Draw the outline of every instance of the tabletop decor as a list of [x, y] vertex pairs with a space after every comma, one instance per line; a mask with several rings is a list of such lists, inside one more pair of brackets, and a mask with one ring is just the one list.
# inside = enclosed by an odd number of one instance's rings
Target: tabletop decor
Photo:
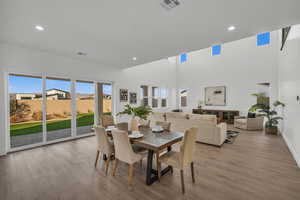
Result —
[[131, 125], [131, 130], [138, 130], [138, 123], [137, 119], [139, 118], [142, 119], [147, 120], [148, 116], [152, 113], [152, 109], [150, 107], [146, 106], [142, 106], [134, 107], [128, 104], [126, 104], [123, 111], [118, 113], [117, 115], [122, 115], [126, 114], [132, 116]]

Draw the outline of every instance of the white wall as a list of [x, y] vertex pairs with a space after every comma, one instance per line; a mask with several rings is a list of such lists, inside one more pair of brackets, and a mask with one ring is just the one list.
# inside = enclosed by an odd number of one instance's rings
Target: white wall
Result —
[[[4, 76], [5, 72], [13, 72], [23, 74], [47, 75], [57, 77], [63, 77], [73, 79], [103, 81], [113, 81], [115, 90], [114, 93], [114, 98], [116, 103], [115, 112], [118, 112], [122, 110], [124, 103], [120, 104], [118, 100], [119, 97], [118, 92], [120, 88], [127, 88], [131, 92], [140, 92], [140, 85], [144, 84], [167, 88], [171, 91], [174, 91], [175, 79], [175, 66], [169, 63], [166, 59], [124, 70], [103, 66], [90, 62], [80, 60], [76, 60], [57, 55], [55, 55], [18, 46], [0, 43], [0, 113], [3, 113], [0, 116], [0, 154], [4, 154], [5, 128], [5, 119], [4, 114], [6, 110], [4, 103], [5, 98], [4, 93], [5, 88], [4, 84]], [[170, 92], [170, 98], [168, 99], [169, 105], [168, 110], [175, 106]]]
[[204, 108], [213, 109], [232, 109], [242, 111], [242, 114], [246, 113], [249, 107], [256, 103], [256, 99], [249, 94], [256, 93], [258, 88], [257, 83], [267, 82], [271, 83], [271, 93], [270, 93], [272, 100], [277, 99], [278, 83], [277, 76], [278, 78], [278, 62], [277, 58], [278, 52], [278, 32], [271, 32], [271, 45], [256, 47], [256, 36], [228, 43], [222, 45], [222, 51], [220, 56], [211, 56], [211, 48], [209, 48], [193, 52], [188, 54], [188, 62], [179, 65], [179, 88], [189, 88], [188, 99], [188, 106], [185, 110], [190, 111], [194, 108], [196, 108], [199, 101], [200, 100], [204, 101], [204, 88], [211, 86], [226, 86], [227, 90], [227, 106], [207, 106]]
[[4, 109], [4, 99], [5, 101], [4, 94], [4, 82], [2, 69], [0, 68], [0, 101], [0, 134], [0, 156], [4, 154], [5, 154], [5, 149], [6, 142], [5, 144], [6, 139], [5, 130], [5, 117], [4, 112], [6, 112], [2, 109]]
[[296, 97], [300, 95], [300, 37], [300, 25], [292, 27], [290, 34], [283, 51], [279, 53], [279, 92], [280, 100], [287, 104], [284, 110], [284, 119], [283, 135], [293, 155], [297, 162], [300, 168], [300, 105], [300, 101], [296, 101]]

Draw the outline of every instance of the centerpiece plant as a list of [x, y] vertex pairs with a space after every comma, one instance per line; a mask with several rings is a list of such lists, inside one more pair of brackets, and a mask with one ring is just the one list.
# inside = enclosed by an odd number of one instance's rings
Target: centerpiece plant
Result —
[[128, 104], [124, 106], [124, 110], [123, 111], [118, 113], [117, 115], [124, 115], [126, 114], [132, 116], [131, 123], [131, 129], [134, 130], [138, 130], [138, 121], [136, 120], [140, 119], [147, 120], [148, 116], [152, 113], [152, 109], [150, 107], [146, 106], [142, 106], [134, 107]]

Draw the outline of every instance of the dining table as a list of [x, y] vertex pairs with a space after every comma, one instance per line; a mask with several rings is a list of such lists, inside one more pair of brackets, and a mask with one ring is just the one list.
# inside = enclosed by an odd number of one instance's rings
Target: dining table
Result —
[[[154, 132], [153, 133], [151, 129], [147, 130], [141, 130], [140, 132], [144, 136], [140, 138], [130, 138], [131, 142], [139, 146], [144, 148], [148, 151], [147, 160], [146, 178], [146, 182], [147, 186], [152, 184], [158, 180], [158, 171], [155, 169], [153, 169], [153, 157], [156, 152], [158, 156], [160, 152], [164, 150], [171, 151], [173, 145], [179, 142], [183, 139], [184, 134], [185, 133], [172, 131]], [[170, 171], [172, 172], [173, 170], [172, 166], [167, 166], [166, 168], [162, 169], [160, 173], [160, 177], [164, 176], [164, 175]]]

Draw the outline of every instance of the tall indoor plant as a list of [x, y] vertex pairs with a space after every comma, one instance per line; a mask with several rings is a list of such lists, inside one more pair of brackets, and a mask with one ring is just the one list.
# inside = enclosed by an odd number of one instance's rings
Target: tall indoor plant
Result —
[[272, 109], [269, 105], [263, 104], [256, 104], [252, 106], [249, 110], [249, 111], [254, 112], [258, 112], [260, 116], [265, 116], [267, 119], [267, 121], [265, 125], [265, 133], [268, 134], [278, 134], [278, 128], [279, 120], [282, 120], [283, 118], [279, 116], [276, 110], [276, 109], [278, 106], [285, 107], [285, 104], [279, 101], [274, 101]]
[[132, 116], [131, 123], [131, 130], [138, 130], [138, 123], [137, 119], [139, 118], [142, 119], [147, 120], [148, 116], [152, 113], [152, 109], [150, 107], [146, 106], [142, 106], [134, 107], [128, 104], [124, 106], [124, 110], [123, 111], [118, 113], [117, 115], [122, 115], [126, 114]]

